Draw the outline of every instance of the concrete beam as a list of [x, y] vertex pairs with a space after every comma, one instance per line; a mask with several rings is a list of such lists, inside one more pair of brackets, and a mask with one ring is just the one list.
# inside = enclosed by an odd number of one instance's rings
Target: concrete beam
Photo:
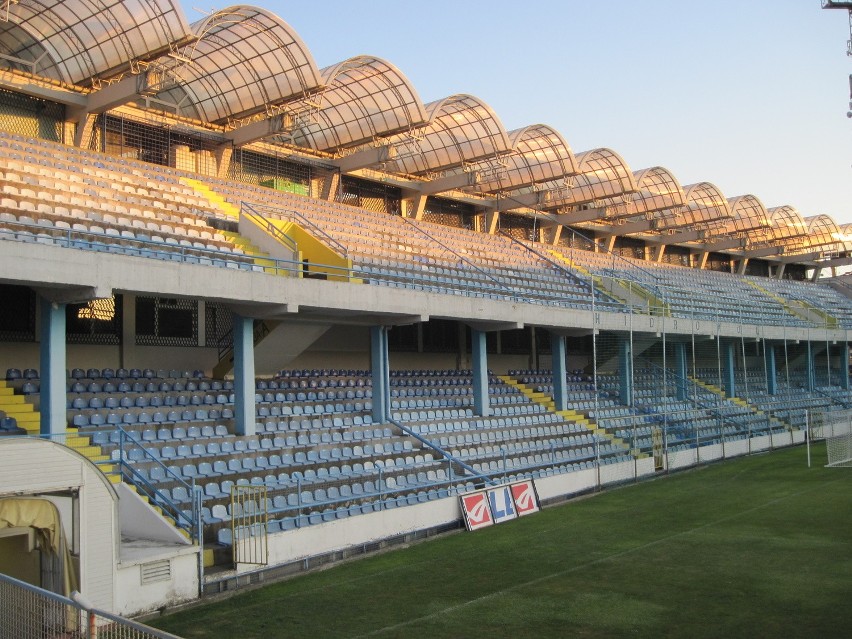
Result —
[[586, 209], [562, 213], [556, 213], [551, 216], [555, 222], [561, 225], [569, 225], [585, 222], [589, 222], [602, 219], [607, 209], [599, 208]]
[[472, 171], [444, 176], [431, 181], [422, 183], [418, 190], [421, 195], [432, 195], [470, 186], [474, 186], [480, 182], [480, 177], [478, 172]]
[[479, 321], [477, 322], [467, 322], [467, 325], [471, 327], [471, 329], [484, 333], [498, 331], [515, 330], [523, 328], [524, 324], [520, 322]]
[[342, 173], [348, 173], [356, 171], [360, 169], [371, 167], [394, 159], [397, 154], [396, 148], [390, 145], [382, 145], [384, 146], [373, 147], [359, 151], [332, 161]]
[[41, 82], [37, 79], [21, 75], [11, 70], [0, 70], [0, 88], [32, 97], [62, 104], [75, 109], [84, 110], [89, 102], [86, 94], [67, 91], [47, 82]]
[[520, 208], [526, 208], [539, 206], [544, 201], [543, 192], [532, 192], [528, 193], [514, 194], [496, 199], [489, 203], [490, 207], [499, 212], [508, 211]]
[[247, 124], [226, 132], [224, 136], [226, 140], [232, 143], [234, 147], [240, 147], [260, 140], [269, 136], [279, 134], [291, 129], [293, 125], [292, 115], [288, 114], [279, 114], [269, 118]]

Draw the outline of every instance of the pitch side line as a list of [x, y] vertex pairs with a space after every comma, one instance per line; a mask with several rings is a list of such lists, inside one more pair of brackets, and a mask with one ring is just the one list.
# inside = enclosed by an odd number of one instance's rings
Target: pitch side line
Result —
[[499, 590], [462, 603], [447, 607], [429, 614], [392, 625], [387, 626], [356, 636], [351, 639], [360, 639], [377, 635], [445, 615], [475, 604], [493, 599], [518, 590], [545, 582], [613, 559], [617, 559], [638, 551], [661, 544], [665, 542], [703, 530], [779, 503], [787, 499], [794, 498], [830, 484], [841, 481], [841, 477], [786, 496], [773, 499], [765, 503], [716, 520], [688, 530], [676, 533], [654, 540], [633, 548], [622, 551], [557, 572]]

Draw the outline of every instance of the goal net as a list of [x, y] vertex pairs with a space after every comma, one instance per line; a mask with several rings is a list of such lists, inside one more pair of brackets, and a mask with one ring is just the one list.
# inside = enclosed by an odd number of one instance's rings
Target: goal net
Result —
[[847, 419], [827, 420], [816, 430], [815, 436], [824, 439], [826, 443], [827, 459], [826, 467], [852, 467], [852, 421]]

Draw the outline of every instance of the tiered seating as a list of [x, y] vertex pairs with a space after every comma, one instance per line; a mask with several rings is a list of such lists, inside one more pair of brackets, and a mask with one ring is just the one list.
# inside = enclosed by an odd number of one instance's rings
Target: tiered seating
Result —
[[[428, 373], [409, 371], [397, 373], [392, 379], [392, 397], [426, 396], [419, 400], [396, 399], [394, 418], [421, 436], [432, 441], [483, 474], [508, 473], [514, 474], [526, 471], [548, 474], [582, 469], [593, 465], [599, 455], [604, 464], [628, 458], [625, 449], [597, 436], [581, 424], [568, 421], [529, 399], [516, 389], [495, 377], [489, 378], [489, 401], [492, 413], [491, 417], [475, 417], [471, 408], [443, 409], [444, 405], [466, 407], [472, 405], [470, 371], [432, 371]], [[450, 388], [453, 394], [450, 400], [441, 400]]]
[[209, 203], [173, 176], [148, 164], [144, 170], [134, 164], [72, 147], [0, 132], [0, 163], [2, 167], [2, 192], [0, 196], [0, 238], [131, 255], [175, 260], [234, 268], [261, 270], [234, 242], [232, 238], [207, 222], [216, 213]]
[[[765, 413], [792, 426], [799, 428], [805, 428], [805, 412], [828, 413], [847, 409], [851, 407], [849, 391], [843, 389], [824, 375], [817, 375], [815, 387], [813, 393], [807, 390], [806, 372], [794, 372], [777, 375], [775, 395], [769, 395], [764, 375], [756, 371], [745, 372], [738, 370], [734, 377], [739, 395], [746, 396], [749, 402]], [[703, 378], [712, 378], [714, 371], [707, 369], [698, 369], [697, 374]], [[840, 378], [838, 372], [835, 380]]]
[[829, 286], [806, 281], [782, 280], [753, 277], [749, 279], [762, 287], [790, 301], [800, 301], [811, 307], [818, 309], [837, 319], [841, 328], [852, 328], [852, 300]]
[[740, 276], [724, 273], [577, 250], [570, 253], [572, 261], [603, 277], [614, 277], [634, 282], [646, 289], [662, 300], [673, 317], [793, 326], [810, 326], [805, 320], [791, 313], [776, 299], [751, 286]]
[[[234, 205], [246, 202], [258, 206], [273, 207], [286, 216], [286, 210], [294, 210], [318, 229], [321, 236], [331, 237], [346, 249], [360, 276], [375, 284], [499, 299], [511, 299], [571, 307], [589, 307], [591, 303], [591, 286], [580, 277], [525, 249], [503, 236], [486, 234], [424, 222], [408, 222], [399, 217], [259, 187], [205, 178], [218, 194]], [[596, 301], [602, 308], [621, 311], [623, 306], [596, 290]]]

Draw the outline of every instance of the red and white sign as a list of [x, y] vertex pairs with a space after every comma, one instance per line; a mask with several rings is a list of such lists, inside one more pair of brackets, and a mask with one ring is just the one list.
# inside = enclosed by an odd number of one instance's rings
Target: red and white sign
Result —
[[511, 485], [512, 496], [514, 500], [518, 517], [538, 512], [540, 508], [534, 485], [532, 481], [528, 480]]
[[472, 531], [489, 526], [493, 525], [494, 521], [491, 512], [488, 501], [488, 497], [485, 491], [466, 494], [461, 496], [460, 501], [468, 530]]

